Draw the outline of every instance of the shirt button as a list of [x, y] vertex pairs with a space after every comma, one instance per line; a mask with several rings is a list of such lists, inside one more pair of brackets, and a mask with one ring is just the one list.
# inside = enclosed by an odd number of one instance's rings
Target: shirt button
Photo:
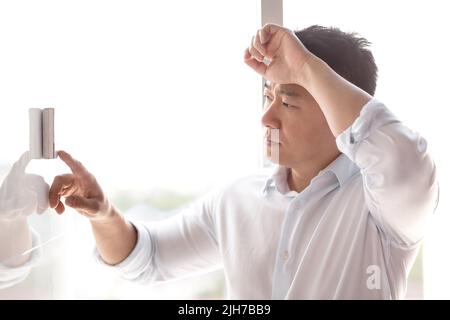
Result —
[[282, 257], [284, 262], [286, 262], [288, 260], [289, 256], [289, 253], [286, 249], [283, 253]]
[[353, 132], [350, 132], [350, 144], [355, 144], [356, 142], [356, 140]]
[[423, 138], [419, 136], [417, 143], [417, 149], [420, 153], [424, 153], [427, 149], [427, 143], [424, 138]]

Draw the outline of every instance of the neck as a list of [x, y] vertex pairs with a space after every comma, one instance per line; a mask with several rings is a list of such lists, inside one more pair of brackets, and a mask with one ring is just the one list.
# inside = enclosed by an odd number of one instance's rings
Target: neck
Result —
[[292, 167], [288, 175], [287, 180], [289, 188], [294, 191], [298, 192], [302, 192], [310, 183], [313, 178], [318, 174], [320, 170], [324, 169], [340, 155], [340, 153], [338, 153], [321, 161], [317, 161], [308, 165], [303, 164], [303, 165], [296, 167]]

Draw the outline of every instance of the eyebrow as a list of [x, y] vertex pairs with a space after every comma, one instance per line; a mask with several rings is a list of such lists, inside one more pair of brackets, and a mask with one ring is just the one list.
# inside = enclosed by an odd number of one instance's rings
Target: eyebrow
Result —
[[[296, 92], [291, 90], [286, 90], [281, 89], [278, 93], [281, 95], [283, 95], [291, 97], [297, 97], [301, 95]], [[264, 87], [270, 90], [272, 90], [272, 87], [268, 81], [267, 80], [264, 84]]]

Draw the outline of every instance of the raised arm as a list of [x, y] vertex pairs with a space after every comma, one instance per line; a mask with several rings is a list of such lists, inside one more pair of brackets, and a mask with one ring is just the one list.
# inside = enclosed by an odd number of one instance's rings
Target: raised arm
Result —
[[[336, 73], [323, 61], [308, 51], [291, 30], [272, 24], [268, 24], [259, 30], [252, 40], [252, 44], [245, 52], [245, 62], [253, 69], [269, 81], [279, 84], [296, 84], [305, 88], [315, 99], [325, 116], [332, 132], [336, 137], [352, 124], [359, 114], [362, 108], [371, 98], [369, 94], [346, 80]], [[263, 62], [265, 58], [272, 62], [268, 65]]]
[[403, 245], [411, 245], [420, 240], [423, 235], [426, 221], [434, 210], [438, 200], [438, 189], [435, 165], [427, 151], [427, 144], [424, 138], [404, 125], [380, 102], [374, 99], [368, 94], [336, 73], [323, 61], [309, 52], [291, 30], [275, 25], [269, 24], [260, 29], [245, 52], [244, 60], [254, 70], [271, 82], [281, 84], [296, 84], [305, 88], [313, 97], [321, 109], [336, 140], [339, 150], [344, 153], [361, 168], [364, 189], [368, 208], [381, 228], [397, 242]]

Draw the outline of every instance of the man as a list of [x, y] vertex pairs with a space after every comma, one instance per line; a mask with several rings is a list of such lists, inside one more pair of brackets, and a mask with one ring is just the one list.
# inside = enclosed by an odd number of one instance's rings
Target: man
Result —
[[6, 177], [0, 187], [0, 289], [13, 286], [24, 280], [30, 272], [32, 267], [39, 261], [42, 254], [39, 248], [40, 242], [39, 236], [30, 226], [28, 222], [28, 216], [34, 213], [42, 214], [48, 207], [48, 198], [49, 186], [40, 175], [24, 173], [26, 168], [31, 159], [30, 158], [29, 152], [25, 152], [14, 164]]
[[179, 215], [157, 224], [129, 223], [107, 198], [92, 175], [66, 152], [59, 152], [59, 156], [73, 170], [71, 174], [56, 177], [50, 189], [49, 204], [60, 214], [66, 209], [60, 197], [65, 197], [65, 203], [90, 219], [96, 241], [98, 261], [119, 270], [125, 278], [136, 281], [160, 281], [223, 265], [229, 298], [252, 299], [394, 299], [404, 297], [408, 272], [417, 254], [427, 221], [434, 211], [438, 196], [435, 165], [427, 153], [425, 140], [402, 124], [382, 103], [372, 98], [375, 89], [376, 67], [365, 40], [338, 30], [314, 26], [296, 33], [277, 25], [269, 24], [257, 31], [245, 53], [245, 63], [266, 79], [266, 106], [262, 121], [267, 130], [268, 154], [278, 154], [279, 169], [268, 179], [259, 176], [242, 179], [198, 201]]

